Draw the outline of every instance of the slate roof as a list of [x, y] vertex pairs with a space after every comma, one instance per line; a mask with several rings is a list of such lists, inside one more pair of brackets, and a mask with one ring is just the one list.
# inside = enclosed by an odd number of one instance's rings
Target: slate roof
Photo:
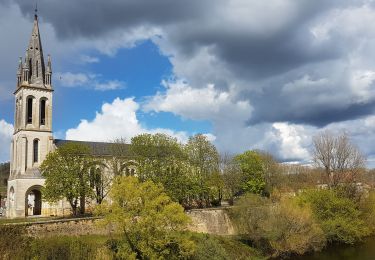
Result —
[[[88, 146], [91, 150], [93, 155], [96, 156], [113, 156], [114, 152], [114, 143], [98, 142], [94, 142], [80, 141], [70, 140], [54, 139], [54, 143], [56, 146], [58, 148], [67, 143], [77, 143]], [[129, 155], [130, 155], [130, 145], [128, 144], [121, 144], [123, 145], [122, 150]]]

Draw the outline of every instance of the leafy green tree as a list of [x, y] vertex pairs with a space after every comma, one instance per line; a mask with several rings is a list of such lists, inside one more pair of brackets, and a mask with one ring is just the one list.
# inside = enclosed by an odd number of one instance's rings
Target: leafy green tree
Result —
[[115, 247], [117, 252], [116, 256], [121, 259], [169, 259], [186, 258], [194, 253], [194, 244], [190, 239], [187, 233], [182, 232], [190, 220], [180, 205], [174, 202], [169, 198], [160, 184], [155, 184], [150, 181], [141, 182], [137, 177], [127, 176], [129, 177], [118, 177], [115, 181], [110, 192], [111, 203], [105, 202], [97, 207], [97, 213], [104, 216], [104, 223], [116, 225], [122, 233], [122, 240]]
[[80, 214], [85, 214], [85, 208], [86, 198], [92, 196], [92, 189], [90, 186], [90, 168], [97, 163], [90, 155], [91, 152], [89, 147], [75, 142], [70, 142], [60, 147], [55, 151], [48, 154], [46, 158], [43, 162], [40, 168], [43, 176], [46, 179], [43, 191], [44, 198], [48, 201], [53, 203], [65, 198], [66, 198], [72, 208], [73, 216], [78, 214], [77, 210], [79, 204]]
[[239, 165], [244, 175], [244, 182], [242, 187], [245, 192], [249, 192], [257, 194], [264, 194], [266, 186], [266, 182], [264, 168], [264, 164], [261, 156], [258, 152], [254, 151], [247, 151], [243, 153], [238, 155], [234, 159]]
[[175, 201], [185, 204], [188, 199], [191, 187], [193, 186], [189, 177], [190, 167], [187, 161], [181, 144], [177, 140], [176, 138], [163, 134], [142, 134], [132, 138], [131, 142], [130, 149], [137, 162], [137, 176], [142, 180], [151, 180], [156, 183], [161, 183], [170, 197]]
[[[197, 135], [190, 137], [186, 145], [185, 146], [185, 150], [188, 157], [189, 162], [192, 167], [192, 174], [194, 174], [196, 178], [197, 184], [197, 188], [196, 192], [198, 197], [198, 202], [199, 206], [203, 206], [204, 204], [209, 207], [212, 197], [220, 201], [220, 198], [211, 193], [212, 190], [216, 190], [221, 189], [222, 185], [222, 180], [217, 177], [218, 183], [208, 181], [211, 179], [216, 177], [212, 176], [219, 173], [219, 167], [220, 157], [218, 152], [216, 148], [207, 138], [207, 137], [201, 134], [197, 134]], [[214, 185], [212, 188], [212, 183]]]

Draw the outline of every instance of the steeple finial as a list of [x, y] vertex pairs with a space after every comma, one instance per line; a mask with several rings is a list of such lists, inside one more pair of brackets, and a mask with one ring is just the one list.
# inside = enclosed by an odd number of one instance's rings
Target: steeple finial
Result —
[[37, 17], [38, 10], [37, 1], [35, 1], [35, 10], [34, 19], [36, 20], [38, 16]]

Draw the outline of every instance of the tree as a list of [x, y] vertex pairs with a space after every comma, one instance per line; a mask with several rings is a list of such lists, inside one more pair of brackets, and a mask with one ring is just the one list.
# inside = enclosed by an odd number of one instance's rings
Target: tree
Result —
[[319, 134], [313, 138], [313, 151], [314, 161], [319, 167], [323, 167], [330, 187], [334, 187], [341, 183], [350, 183], [354, 182], [357, 176], [358, 176], [365, 166], [365, 157], [360, 151], [350, 140], [348, 136], [344, 133], [335, 137], [331, 132], [326, 131]]
[[97, 207], [97, 214], [104, 215], [104, 223], [116, 225], [122, 233], [122, 239], [116, 246], [117, 251], [116, 256], [123, 259], [167, 259], [186, 258], [192, 254], [194, 250], [194, 244], [190, 239], [188, 234], [182, 232], [190, 220], [180, 205], [174, 202], [169, 198], [160, 184], [155, 184], [151, 181], [141, 182], [138, 178], [131, 176], [119, 177], [115, 180], [110, 192], [111, 203], [105, 202]]
[[156, 183], [161, 183], [164, 187], [168, 195], [175, 201], [177, 201], [182, 204], [186, 204], [191, 190], [193, 186], [189, 177], [190, 166], [187, 161], [182, 145], [178, 142], [176, 138], [163, 134], [142, 134], [132, 138], [130, 148], [132, 154], [137, 162], [137, 176], [142, 180], [151, 180]]
[[225, 194], [228, 199], [230, 205], [233, 205], [234, 199], [234, 197], [240, 195], [240, 194], [242, 190], [242, 185], [244, 180], [244, 176], [238, 163], [234, 160], [233, 156], [231, 156], [227, 154], [223, 154], [220, 159], [220, 172], [221, 170], [224, 186]]
[[[209, 191], [220, 190], [222, 186], [222, 181], [217, 174], [219, 173], [219, 163], [220, 159], [219, 154], [216, 148], [207, 138], [207, 137], [201, 134], [197, 134], [197, 135], [190, 137], [185, 147], [185, 151], [187, 155], [189, 162], [192, 167], [192, 174], [194, 174], [196, 178], [198, 191], [197, 189], [198, 202], [199, 206], [203, 206], [205, 201], [206, 206], [210, 206], [210, 202], [212, 195], [215, 199], [216, 196]], [[216, 178], [218, 181], [217, 183], [208, 181]], [[217, 197], [219, 204], [221, 199]], [[216, 174], [216, 177], [211, 176]]]
[[96, 203], [101, 204], [106, 196], [107, 196], [114, 177], [113, 175], [108, 173], [107, 168], [108, 170], [107, 166], [103, 163], [97, 162], [89, 169], [89, 177], [90, 187], [94, 190], [93, 195], [96, 201]]
[[257, 194], [264, 194], [266, 186], [266, 182], [265, 178], [263, 161], [261, 156], [258, 152], [254, 151], [247, 151], [239, 155], [235, 156], [235, 160], [239, 165], [244, 175], [245, 175], [245, 179], [242, 187], [245, 192], [249, 192]]
[[48, 201], [53, 203], [65, 198], [67, 199], [72, 209], [73, 215], [77, 215], [78, 203], [80, 207], [80, 214], [84, 214], [86, 198], [92, 196], [92, 190], [90, 186], [90, 178], [89, 169], [97, 163], [90, 155], [90, 148], [79, 143], [70, 142], [60, 147], [55, 151], [48, 154], [46, 158], [41, 165], [40, 169], [45, 180], [45, 186], [43, 190], [44, 198]]

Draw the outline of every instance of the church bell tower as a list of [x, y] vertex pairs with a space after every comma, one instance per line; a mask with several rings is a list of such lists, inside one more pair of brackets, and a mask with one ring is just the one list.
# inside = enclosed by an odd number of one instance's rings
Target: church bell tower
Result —
[[[24, 59], [20, 58], [17, 73], [17, 80], [16, 89], [14, 93], [15, 100], [14, 132], [11, 147], [11, 168], [10, 177], [8, 183], [8, 208], [7, 213], [9, 217], [19, 217], [31, 215], [42, 215], [41, 196], [40, 188], [43, 186], [44, 182], [39, 169], [41, 163], [49, 152], [53, 149], [52, 122], [52, 96], [53, 92], [51, 59], [49, 55], [47, 61], [47, 66], [45, 66], [38, 22], [38, 16], [35, 14], [31, 37], [26, 52]], [[34, 201], [30, 202], [29, 194], [33, 194]]]

